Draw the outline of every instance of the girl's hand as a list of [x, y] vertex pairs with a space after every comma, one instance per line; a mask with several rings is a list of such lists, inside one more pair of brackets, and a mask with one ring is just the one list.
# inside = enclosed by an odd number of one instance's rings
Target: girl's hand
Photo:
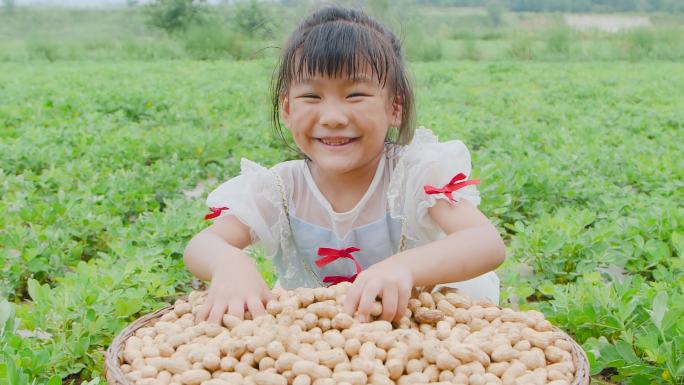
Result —
[[221, 324], [223, 316], [226, 312], [242, 320], [246, 308], [254, 318], [265, 314], [265, 303], [272, 298], [272, 294], [261, 276], [253, 264], [247, 263], [241, 266], [222, 266], [213, 273], [208, 295], [205, 303], [197, 314], [198, 321], [207, 321], [212, 323]]
[[381, 319], [387, 321], [399, 321], [406, 312], [413, 285], [413, 276], [411, 271], [401, 264], [394, 263], [388, 259], [372, 266], [358, 275], [354, 283], [348, 290], [344, 307], [344, 312], [353, 316], [358, 309], [357, 318], [362, 322], [367, 322], [370, 318], [371, 308], [377, 297], [381, 297], [383, 310]]

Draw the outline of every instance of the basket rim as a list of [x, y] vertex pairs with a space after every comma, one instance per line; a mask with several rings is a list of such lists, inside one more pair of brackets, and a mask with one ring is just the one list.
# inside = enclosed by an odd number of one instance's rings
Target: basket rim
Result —
[[[161, 308], [153, 312], [140, 317], [121, 331], [106, 350], [105, 365], [104, 371], [108, 384], [113, 385], [136, 385], [127, 379], [121, 368], [121, 362], [123, 359], [123, 348], [126, 340], [139, 329], [146, 326], [155, 319], [159, 318], [174, 308], [174, 305], [170, 305]], [[567, 333], [556, 326], [552, 326], [552, 331], [560, 334], [562, 338], [571, 343], [574, 365], [575, 363], [575, 375], [573, 380], [570, 385], [590, 385], [589, 362], [586, 353], [578, 343]], [[188, 296], [178, 297], [178, 299], [186, 300]]]
[[[145, 326], [153, 320], [162, 316], [173, 309], [175, 305], [168, 305], [153, 312], [140, 317], [125, 328], [113, 339], [106, 351], [104, 372], [108, 383], [114, 385], [136, 385], [126, 378], [121, 368], [121, 362], [123, 359], [123, 350], [126, 340], [131, 336], [139, 329]], [[178, 298], [186, 300], [187, 296]]]

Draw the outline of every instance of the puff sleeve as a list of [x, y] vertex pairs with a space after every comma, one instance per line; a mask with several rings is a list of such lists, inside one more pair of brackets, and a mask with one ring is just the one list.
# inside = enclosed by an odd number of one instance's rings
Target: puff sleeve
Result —
[[250, 234], [253, 242], [260, 242], [264, 247], [267, 256], [272, 257], [277, 253], [280, 246], [282, 229], [287, 220], [281, 204], [281, 194], [273, 171], [244, 158], [241, 161], [241, 171], [239, 175], [225, 182], [210, 193], [206, 199], [206, 205], [211, 209], [207, 219], [214, 220], [229, 215], [234, 215], [243, 223], [250, 228]]
[[390, 214], [394, 217], [403, 219], [404, 233], [413, 244], [422, 244], [441, 238], [444, 234], [440, 227], [433, 221], [428, 212], [429, 208], [435, 205], [438, 199], [443, 199], [454, 203], [464, 199], [474, 206], [479, 206], [480, 198], [476, 185], [478, 181], [471, 180], [471, 160], [469, 151], [462, 141], [454, 140], [440, 143], [437, 138], [430, 130], [418, 128], [410, 145], [406, 146], [396, 164], [391, 178], [388, 199]]

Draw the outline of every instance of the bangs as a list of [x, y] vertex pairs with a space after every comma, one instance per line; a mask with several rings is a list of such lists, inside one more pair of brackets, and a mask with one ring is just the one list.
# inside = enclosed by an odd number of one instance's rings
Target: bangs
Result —
[[387, 138], [388, 142], [403, 145], [409, 144], [413, 135], [415, 120], [413, 89], [404, 62], [401, 45], [395, 34], [362, 11], [333, 6], [316, 11], [299, 24], [286, 43], [272, 76], [271, 91], [271, 119], [274, 130], [287, 146], [298, 152], [296, 146], [291, 146], [284, 132], [280, 119], [281, 103], [292, 84], [317, 77], [334, 78], [346, 80], [360, 80], [370, 75], [370, 82], [377, 82], [383, 89], [387, 86], [392, 103], [399, 100], [402, 108], [400, 127]]
[[292, 41], [293, 45], [287, 52], [282, 62], [283, 88], [288, 88], [291, 83], [318, 76], [334, 78], [357, 79], [359, 75], [370, 70], [372, 78], [384, 87], [392, 70], [390, 60], [393, 54], [390, 50], [391, 46], [380, 36], [372, 30], [346, 21], [336, 21], [315, 26], [298, 41]]

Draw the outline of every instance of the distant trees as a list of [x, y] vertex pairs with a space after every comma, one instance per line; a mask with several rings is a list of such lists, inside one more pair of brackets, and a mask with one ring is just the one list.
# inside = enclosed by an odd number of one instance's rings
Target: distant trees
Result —
[[[543, 12], [551, 11], [570, 12], [610, 12], [633, 11], [647, 11], [684, 12], [684, 1], [680, 0], [501, 0], [500, 2], [512, 11], [520, 11]], [[453, 6], [486, 6], [492, 1], [486, 0], [416, 0], [418, 3], [436, 5]]]
[[500, 26], [502, 23], [502, 14], [504, 10], [504, 7], [500, 0], [487, 0], [485, 4], [486, 10], [487, 10], [487, 14], [490, 20], [494, 26]]
[[255, 0], [250, 0], [237, 3], [234, 9], [233, 21], [239, 32], [249, 37], [256, 37], [260, 38], [269, 37], [273, 34], [275, 29], [273, 20], [277, 17], [271, 13], [268, 7]]
[[6, 9], [8, 13], [13, 11], [15, 6], [15, 0], [2, 0], [3, 5], [5, 9]]
[[145, 7], [148, 15], [148, 23], [164, 30], [168, 33], [173, 33], [180, 30], [184, 30], [193, 23], [198, 21], [202, 16], [205, 9], [206, 0], [155, 0]]
[[271, 36], [274, 32], [276, 15], [272, 14], [269, 7], [262, 2], [256, 0], [236, 1], [230, 3], [224, 0], [221, 7], [229, 7], [228, 17], [222, 12], [209, 11], [207, 0], [154, 0], [149, 4], [145, 6], [148, 24], [160, 28], [170, 34], [186, 31], [201, 25], [209, 25], [220, 28], [226, 27], [226, 20], [230, 18], [230, 23], [236, 32], [250, 38], [261, 38]]
[[581, 12], [604, 12], [627, 11], [680, 11], [684, 10], [684, 6], [680, 0], [508, 0], [510, 10], [517, 11], [537, 11], [541, 12], [550, 11]]

